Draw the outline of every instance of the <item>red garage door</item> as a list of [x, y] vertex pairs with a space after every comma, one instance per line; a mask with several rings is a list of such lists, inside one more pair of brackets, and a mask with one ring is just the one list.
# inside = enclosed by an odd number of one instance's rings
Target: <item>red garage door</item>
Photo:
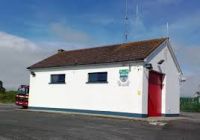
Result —
[[148, 98], [148, 116], [161, 116], [161, 104], [162, 90], [163, 74], [153, 71], [150, 71], [149, 74], [149, 81]]

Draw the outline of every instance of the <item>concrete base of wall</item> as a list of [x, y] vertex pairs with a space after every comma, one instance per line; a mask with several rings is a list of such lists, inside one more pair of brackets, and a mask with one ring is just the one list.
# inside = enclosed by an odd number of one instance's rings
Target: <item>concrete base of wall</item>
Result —
[[136, 118], [134, 117], [142, 118], [146, 118], [147, 116], [147, 114], [130, 113], [122, 112], [117, 112], [103, 111], [91, 110], [87, 110], [71, 109], [59, 108], [55, 108], [39, 107], [32, 107], [32, 106], [27, 108], [34, 110], [49, 111], [67, 112], [78, 113], [82, 113], [91, 114], [110, 116], [117, 116], [121, 117], [119, 116], [126, 117], [131, 117]]
[[[121, 112], [117, 112], [105, 111], [89, 110], [73, 109], [57, 108], [40, 107], [34, 107], [30, 106], [32, 107], [28, 107], [29, 109], [39, 111], [47, 111], [64, 112], [72, 113], [89, 114], [93, 115], [110, 116], [122, 117], [135, 118], [148, 118], [148, 115], [146, 114], [131, 113]], [[178, 117], [181, 115], [179, 114], [162, 114], [161, 117]], [[157, 118], [155, 117], [149, 117], [152, 118]]]
[[162, 116], [167, 117], [177, 117], [181, 114], [162, 114]]

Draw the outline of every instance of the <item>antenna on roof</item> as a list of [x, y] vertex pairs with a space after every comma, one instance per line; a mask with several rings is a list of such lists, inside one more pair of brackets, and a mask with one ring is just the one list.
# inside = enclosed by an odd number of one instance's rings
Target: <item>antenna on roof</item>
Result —
[[128, 0], [126, 0], [125, 3], [125, 13], [124, 24], [125, 28], [124, 32], [125, 42], [127, 42], [128, 38]]
[[169, 26], [167, 21], [166, 26], [167, 37], [169, 37]]
[[139, 18], [139, 7], [137, 3], [136, 8], [136, 18]]

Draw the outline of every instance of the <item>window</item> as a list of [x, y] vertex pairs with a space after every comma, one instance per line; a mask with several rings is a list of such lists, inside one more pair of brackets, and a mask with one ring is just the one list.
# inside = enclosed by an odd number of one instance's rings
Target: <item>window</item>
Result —
[[107, 81], [107, 72], [99, 72], [95, 73], [88, 73], [88, 83], [106, 83]]
[[52, 74], [51, 77], [51, 84], [60, 84], [65, 83], [65, 74]]

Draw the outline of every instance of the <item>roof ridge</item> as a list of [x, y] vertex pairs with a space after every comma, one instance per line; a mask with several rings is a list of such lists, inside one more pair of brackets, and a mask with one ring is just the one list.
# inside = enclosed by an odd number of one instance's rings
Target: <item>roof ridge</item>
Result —
[[148, 39], [145, 40], [133, 41], [125, 43], [119, 43], [113, 44], [102, 46], [97, 46], [93, 47], [83, 48], [71, 50], [64, 50], [64, 52], [62, 53], [72, 52], [86, 50], [95, 49], [100, 48], [104, 48], [117, 46], [122, 45], [126, 45], [134, 43], [140, 43], [145, 42], [158, 40], [162, 40], [163, 38], [163, 41], [169, 39], [169, 37], [164, 37], [160, 38]]
[[123, 61], [143, 60], [152, 52], [169, 38], [158, 38], [154, 39], [144, 40], [138, 41], [125, 43], [108, 45], [99, 47], [84, 48], [80, 49], [64, 51], [64, 52], [57, 53], [27, 68], [30, 68], [28, 69], [35, 68], [39, 68], [56, 67], [72, 65], [81, 65], [94, 64], [107, 63], [111, 63]]

